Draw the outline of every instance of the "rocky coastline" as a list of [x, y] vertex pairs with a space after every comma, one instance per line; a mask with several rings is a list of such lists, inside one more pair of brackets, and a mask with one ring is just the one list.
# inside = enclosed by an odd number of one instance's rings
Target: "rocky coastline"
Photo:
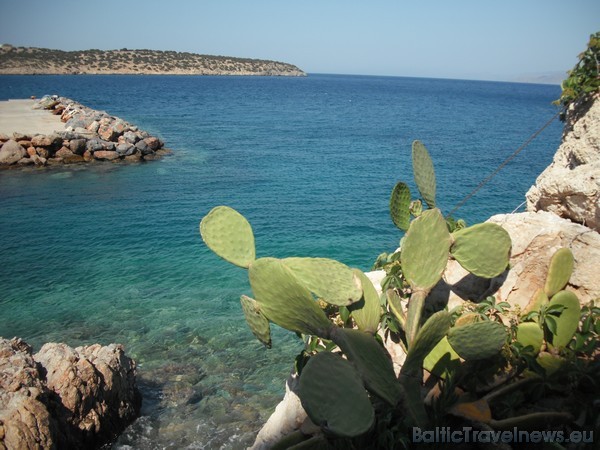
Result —
[[48, 110], [49, 114], [60, 115], [65, 130], [48, 135], [37, 134], [31, 135], [15, 132], [10, 136], [0, 133], [0, 168], [21, 168], [29, 166], [41, 167], [104, 162], [114, 162], [133, 163], [156, 160], [172, 152], [165, 148], [162, 140], [117, 117], [112, 116], [105, 112], [94, 110], [68, 98], [53, 95], [44, 97], [34, 103], [33, 108]]
[[125, 355], [122, 345], [112, 344], [107, 346], [95, 345], [73, 348], [64, 344], [46, 343], [36, 354], [26, 342], [17, 338], [9, 340], [0, 338], [0, 450], [23, 449], [60, 449], [99, 448], [114, 439], [140, 415], [141, 397], [136, 385], [136, 363]]

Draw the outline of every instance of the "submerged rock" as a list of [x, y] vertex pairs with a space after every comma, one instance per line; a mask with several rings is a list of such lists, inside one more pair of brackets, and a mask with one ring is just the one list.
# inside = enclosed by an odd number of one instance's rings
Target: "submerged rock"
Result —
[[135, 362], [126, 356], [122, 346], [113, 344], [106, 346], [96, 345], [72, 348], [64, 344], [46, 343], [35, 356], [31, 347], [19, 339], [6, 340], [0, 337], [0, 448], [13, 449], [55, 449], [97, 448], [116, 437], [140, 414], [141, 398], [135, 382]]

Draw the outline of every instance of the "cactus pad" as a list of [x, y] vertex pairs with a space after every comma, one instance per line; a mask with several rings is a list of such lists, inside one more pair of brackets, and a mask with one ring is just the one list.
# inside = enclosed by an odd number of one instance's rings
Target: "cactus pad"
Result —
[[317, 296], [321, 298], [328, 303], [339, 306], [347, 306], [360, 300], [363, 294], [361, 285], [359, 281], [355, 276], [351, 268], [335, 260], [323, 258], [309, 258], [294, 257], [281, 260], [283, 263], [294, 275], [298, 280]]
[[551, 346], [555, 348], [562, 348], [567, 346], [573, 337], [578, 327], [581, 313], [581, 307], [578, 298], [573, 292], [567, 291], [561, 291], [552, 297], [548, 305], [549, 308], [555, 305], [562, 305], [564, 308], [559, 317], [556, 317], [556, 333], [552, 335]]
[[357, 325], [358, 329], [369, 333], [374, 334], [377, 330], [379, 325], [381, 314], [381, 308], [378, 294], [370, 279], [360, 270], [354, 268], [353, 272], [360, 281], [363, 291], [363, 296], [361, 300], [349, 306], [348, 308]]
[[490, 223], [483, 223], [456, 231], [452, 235], [454, 241], [450, 251], [452, 255], [460, 264], [463, 268], [476, 275], [485, 278], [493, 278], [504, 272], [508, 265], [511, 247], [512, 243], [509, 235], [503, 228], [496, 224]]
[[521, 315], [524, 316], [532, 312], [539, 312], [541, 307], [549, 302], [548, 296], [545, 294], [544, 290], [540, 288], [541, 289], [537, 289], [533, 296], [523, 310]]
[[422, 290], [427, 291], [434, 287], [440, 279], [447, 263], [449, 250], [451, 242], [450, 235], [447, 229], [445, 221], [439, 209], [432, 209], [426, 211], [412, 222], [404, 238], [401, 251], [401, 262], [404, 274], [414, 290]]
[[569, 248], [562, 248], [555, 252], [551, 259], [544, 290], [547, 296], [551, 297], [561, 290], [565, 288], [573, 272], [574, 262], [573, 254]]
[[507, 337], [507, 331], [504, 325], [498, 322], [488, 321], [483, 321], [465, 325], [460, 327], [455, 327], [451, 328], [448, 334], [448, 341], [453, 348], [460, 357], [466, 360], [473, 360], [484, 359], [495, 355], [502, 349]]
[[312, 334], [327, 338], [331, 324], [320, 307], [316, 303], [308, 290], [281, 261], [273, 258], [261, 258], [251, 264], [249, 270], [249, 281], [256, 300], [259, 304], [260, 310], [267, 319], [286, 329], [299, 333]]
[[255, 243], [252, 229], [248, 221], [238, 211], [226, 206], [217, 206], [210, 211], [200, 222], [200, 233], [207, 246], [220, 257], [231, 263], [244, 268], [248, 268], [251, 263], [255, 260]]
[[539, 353], [543, 344], [544, 334], [541, 328], [538, 323], [532, 322], [522, 322], [517, 326], [516, 341], [522, 345], [523, 347], [532, 346], [535, 354]]
[[355, 437], [367, 432], [371, 427], [374, 421], [374, 411], [359, 375], [350, 362], [335, 354], [328, 352], [322, 352], [311, 358], [303, 369], [299, 383], [299, 394], [302, 405], [313, 422], [325, 430], [342, 437]]
[[391, 359], [384, 348], [370, 335], [359, 330], [344, 328], [333, 328], [331, 338], [340, 348], [352, 364], [356, 367], [368, 390], [387, 402], [392, 406], [396, 405], [400, 399], [401, 394], [400, 387], [396, 379]]
[[386, 292], [387, 301], [390, 309], [403, 328], [405, 327], [406, 320], [406, 316], [405, 309], [401, 302], [401, 298], [398, 294], [394, 289], [388, 289]]
[[460, 358], [448, 342], [447, 336], [444, 336], [425, 358], [423, 362], [423, 368], [439, 377], [444, 378], [446, 372], [457, 368], [460, 364]]
[[390, 209], [390, 213], [393, 223], [400, 229], [406, 231], [410, 224], [410, 215], [411, 195], [409, 187], [404, 182], [398, 182], [394, 188], [391, 195], [389, 207]]
[[418, 332], [412, 344], [409, 349], [405, 362], [402, 368], [402, 374], [418, 373], [422, 367], [425, 358], [445, 336], [450, 328], [451, 322], [450, 314], [446, 311], [439, 311], [431, 316], [425, 323]]
[[240, 301], [247, 322], [252, 332], [259, 341], [264, 344], [267, 348], [271, 348], [270, 324], [266, 318], [260, 311], [258, 303], [253, 299], [242, 294]]
[[419, 141], [414, 141], [412, 145], [412, 160], [414, 177], [419, 191], [422, 197], [430, 208], [435, 208], [436, 184], [436, 179], [433, 164], [430, 156], [424, 145]]

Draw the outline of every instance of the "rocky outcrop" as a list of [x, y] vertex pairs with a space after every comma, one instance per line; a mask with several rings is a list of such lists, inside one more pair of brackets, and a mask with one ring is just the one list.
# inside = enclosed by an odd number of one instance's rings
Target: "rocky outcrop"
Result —
[[135, 381], [135, 362], [126, 356], [122, 346], [113, 344], [106, 346], [94, 345], [72, 349], [64, 344], [47, 343], [34, 355], [32, 348], [20, 339], [7, 340], [0, 338], [0, 449], [59, 449], [97, 448], [114, 438], [138, 416], [141, 400]]
[[297, 374], [292, 373], [286, 382], [286, 392], [284, 398], [278, 405], [275, 410], [258, 434], [253, 445], [249, 450], [266, 450], [270, 448], [285, 436], [300, 428], [306, 419], [307, 415], [301, 404], [300, 399], [296, 393], [299, 386], [299, 378]]
[[11, 168], [27, 166], [38, 166], [65, 165], [106, 161], [115, 162], [135, 162], [156, 160], [171, 152], [165, 148], [162, 140], [117, 117], [111, 116], [105, 112], [93, 110], [67, 98], [55, 96], [46, 96], [35, 104], [33, 108], [49, 110], [52, 114], [59, 115], [65, 124], [65, 131], [47, 135], [37, 135], [31, 136], [14, 132], [12, 136], [0, 135], [0, 168]]
[[552, 164], [544, 170], [527, 194], [527, 210], [532, 211], [549, 211], [559, 216], [581, 224], [600, 232], [600, 94], [580, 103], [572, 104], [567, 113], [562, 143], [555, 155]]
[[600, 283], [598, 283], [598, 269], [600, 265], [600, 234], [589, 228], [559, 217], [552, 213], [543, 211], [535, 213], [531, 212], [493, 216], [488, 220], [503, 227], [511, 235], [512, 243], [510, 269], [495, 279], [485, 279], [474, 276], [461, 267], [456, 260], [449, 261], [442, 280], [435, 288], [430, 295], [429, 301], [436, 303], [438, 307], [448, 304], [450, 309], [465, 300], [479, 301], [490, 295], [495, 295], [498, 301], [507, 301], [512, 305], [525, 307], [537, 289], [544, 286], [551, 257], [559, 248], [568, 247], [573, 253], [575, 261], [574, 270], [566, 290], [574, 291], [583, 304], [600, 298]]

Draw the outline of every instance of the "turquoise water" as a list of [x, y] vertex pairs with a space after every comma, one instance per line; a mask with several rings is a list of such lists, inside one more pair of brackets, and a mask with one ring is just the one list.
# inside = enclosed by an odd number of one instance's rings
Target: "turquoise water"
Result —
[[[273, 349], [265, 350], [245, 327], [238, 295], [250, 294], [245, 272], [218, 259], [202, 244], [198, 231], [199, 219], [217, 204], [227, 204], [241, 211], [254, 226], [259, 256], [326, 256], [366, 270], [380, 252], [396, 249], [400, 235], [387, 215], [388, 196], [397, 179], [410, 180], [410, 144], [420, 138], [432, 153], [438, 178], [439, 204], [447, 212], [557, 111], [550, 103], [560, 94], [558, 86], [406, 78], [313, 75], [303, 78], [124, 76], [0, 76], [0, 100], [56, 93], [119, 116], [164, 139], [175, 154], [158, 162], [129, 166], [105, 165], [41, 171], [0, 171], [0, 336], [21, 336], [37, 348], [46, 341], [59, 341], [74, 345], [121, 342], [138, 362], [140, 383], [144, 397], [143, 415], [116, 444], [114, 448], [244, 448], [283, 395], [283, 382], [302, 343], [285, 331], [276, 328]], [[555, 122], [455, 215], [473, 223], [496, 213], [512, 212], [523, 200], [526, 191], [550, 160], [560, 141], [561, 123]]]

